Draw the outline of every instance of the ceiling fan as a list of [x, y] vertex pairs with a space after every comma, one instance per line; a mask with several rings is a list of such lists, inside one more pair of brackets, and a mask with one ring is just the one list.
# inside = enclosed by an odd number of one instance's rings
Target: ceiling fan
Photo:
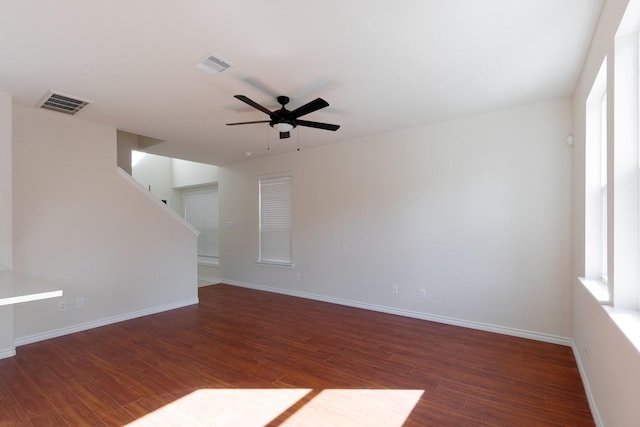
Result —
[[227, 123], [227, 125], [239, 125], [261, 123], [269, 123], [269, 125], [278, 131], [280, 135], [280, 139], [289, 138], [291, 130], [297, 126], [303, 126], [333, 131], [339, 129], [339, 125], [303, 120], [299, 120], [299, 117], [329, 106], [328, 102], [320, 98], [313, 100], [304, 105], [299, 107], [292, 111], [286, 109], [285, 105], [289, 102], [289, 98], [285, 96], [277, 96], [277, 102], [283, 107], [272, 112], [263, 106], [243, 95], [235, 95], [234, 97], [270, 116], [270, 120], [252, 121], [247, 122]]

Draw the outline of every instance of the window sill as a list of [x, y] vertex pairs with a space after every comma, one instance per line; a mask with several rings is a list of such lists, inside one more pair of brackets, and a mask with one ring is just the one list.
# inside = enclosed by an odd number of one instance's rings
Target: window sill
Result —
[[640, 311], [631, 309], [621, 309], [608, 306], [604, 306], [605, 311], [607, 312], [613, 321], [634, 346], [639, 353], [640, 351]]
[[632, 309], [623, 309], [614, 307], [606, 304], [612, 304], [607, 285], [602, 280], [592, 280], [583, 278], [579, 278], [580, 281], [601, 305], [613, 322], [634, 347], [640, 352], [640, 311]]
[[593, 279], [579, 278], [580, 281], [585, 287], [592, 295], [597, 300], [602, 304], [609, 304], [611, 301], [607, 284], [601, 280]]
[[258, 260], [257, 263], [262, 266], [271, 267], [283, 268], [288, 269], [292, 269], [294, 268], [294, 264], [290, 262], [282, 262], [272, 261]]
[[198, 264], [208, 266], [219, 267], [219, 258], [205, 257], [198, 257]]

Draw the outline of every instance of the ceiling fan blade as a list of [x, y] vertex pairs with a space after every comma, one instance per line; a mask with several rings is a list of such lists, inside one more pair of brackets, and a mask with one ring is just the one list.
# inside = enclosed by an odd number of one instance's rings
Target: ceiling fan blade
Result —
[[309, 127], [322, 129], [326, 130], [335, 131], [339, 129], [340, 125], [331, 124], [311, 121], [301, 120], [296, 120], [296, 124], [300, 126], [304, 126]]
[[280, 132], [280, 139], [283, 139], [290, 138], [290, 132], [288, 131], [286, 132]]
[[274, 100], [279, 94], [279, 93], [261, 81], [257, 78], [253, 77], [246, 77], [241, 79], [246, 83], [250, 85], [273, 98]]
[[316, 99], [296, 109], [291, 112], [290, 116], [295, 119], [302, 116], [326, 107], [329, 106], [328, 102], [320, 98], [316, 98]]
[[260, 121], [253, 121], [243, 122], [227, 123], [226, 125], [232, 126], [235, 125], [254, 124], [259, 123], [268, 123], [271, 121], [269, 120], [264, 120]]
[[268, 115], [271, 115], [271, 111], [247, 97], [243, 95], [234, 95], [234, 97], [259, 110], [263, 112]]

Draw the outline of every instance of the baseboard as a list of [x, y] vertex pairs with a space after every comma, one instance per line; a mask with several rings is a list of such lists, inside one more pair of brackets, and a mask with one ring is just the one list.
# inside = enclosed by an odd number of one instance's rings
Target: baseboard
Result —
[[597, 427], [604, 427], [604, 424], [601, 418], [596, 405], [588, 380], [587, 376], [582, 363], [579, 350], [576, 346], [575, 342], [572, 341], [572, 345], [571, 345], [573, 352], [579, 371], [583, 385], [592, 415], [595, 423]]
[[[198, 287], [210, 285], [208, 284], [215, 284], [223, 282], [220, 278], [216, 277], [208, 276], [198, 275], [198, 283], [199, 281]], [[206, 284], [200, 284], [200, 282], [206, 282]]]
[[198, 297], [191, 299], [177, 302], [161, 306], [158, 306], [133, 312], [114, 316], [85, 323], [27, 336], [16, 338], [14, 340], [14, 345], [17, 347], [28, 344], [78, 332], [137, 318], [183, 307], [199, 303]]
[[16, 355], [16, 351], [15, 347], [12, 348], [0, 349], [0, 359], [10, 358], [15, 356]]
[[235, 281], [224, 280], [223, 283], [235, 286], [242, 287], [287, 295], [363, 309], [414, 318], [446, 324], [502, 334], [568, 346], [572, 346], [572, 341], [570, 338], [500, 326], [458, 319], [391, 307], [366, 303], [291, 290], [258, 285]]

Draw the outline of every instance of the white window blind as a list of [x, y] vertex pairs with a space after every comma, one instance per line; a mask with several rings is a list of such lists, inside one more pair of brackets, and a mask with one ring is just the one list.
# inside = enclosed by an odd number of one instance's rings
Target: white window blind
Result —
[[185, 219], [198, 230], [202, 233], [198, 238], [198, 257], [213, 259], [219, 258], [218, 231], [218, 186], [199, 189], [189, 190], [184, 190], [184, 203]]
[[259, 257], [259, 262], [288, 265], [292, 265], [292, 255], [291, 242], [292, 238], [291, 227], [292, 219], [291, 210], [292, 176], [279, 176], [277, 177], [267, 177], [259, 179], [259, 236], [260, 240]]

